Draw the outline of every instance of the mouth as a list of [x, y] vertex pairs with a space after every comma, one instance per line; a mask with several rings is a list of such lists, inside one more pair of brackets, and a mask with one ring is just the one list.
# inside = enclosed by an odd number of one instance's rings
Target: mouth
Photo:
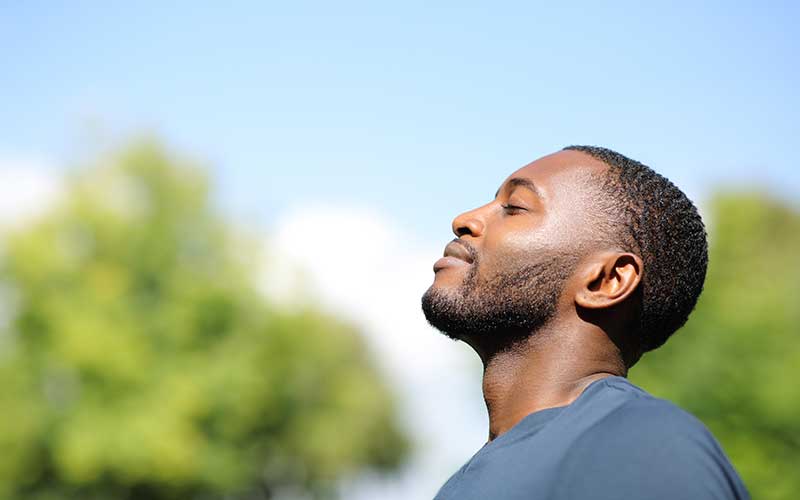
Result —
[[448, 267], [458, 267], [470, 265], [473, 263], [474, 259], [472, 255], [472, 251], [467, 247], [465, 243], [457, 239], [455, 239], [449, 243], [445, 248], [443, 257], [435, 262], [433, 267], [434, 273]]

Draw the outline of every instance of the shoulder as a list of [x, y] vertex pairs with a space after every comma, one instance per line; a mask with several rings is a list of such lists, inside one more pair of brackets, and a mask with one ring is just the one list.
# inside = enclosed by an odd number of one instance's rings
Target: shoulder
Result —
[[605, 382], [602, 389], [625, 392], [624, 402], [595, 422], [577, 437], [564, 457], [559, 469], [568, 488], [573, 491], [568, 498], [578, 498], [582, 494], [593, 494], [593, 498], [608, 498], [596, 494], [601, 484], [613, 499], [623, 495], [653, 498], [747, 498], [747, 494], [739, 478], [717, 441], [703, 423], [692, 415], [668, 401], [654, 397], [624, 379], [615, 378]]
[[584, 428], [579, 437], [580, 442], [601, 442], [611, 439], [616, 443], [623, 441], [634, 441], [643, 445], [652, 441], [685, 437], [695, 441], [711, 440], [715, 442], [705, 425], [692, 415], [669, 401], [655, 397], [621, 377], [608, 377], [592, 384], [578, 400], [581, 418], [591, 418], [591, 425]]
[[588, 440], [605, 438], [613, 435], [616, 439], [629, 440], [635, 439], [644, 443], [669, 439], [683, 438], [693, 442], [711, 441], [716, 442], [704, 424], [694, 416], [669, 401], [655, 397], [624, 379], [615, 378], [605, 382], [608, 389], [626, 392], [626, 400], [596, 423], [593, 432], [584, 433], [583, 438]]

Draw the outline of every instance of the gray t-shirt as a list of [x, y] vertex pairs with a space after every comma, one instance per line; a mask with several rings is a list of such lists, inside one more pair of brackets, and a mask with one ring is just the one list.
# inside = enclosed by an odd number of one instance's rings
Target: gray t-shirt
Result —
[[667, 401], [655, 398], [622, 377], [603, 378], [590, 384], [576, 400], [567, 406], [542, 410], [528, 415], [512, 428], [486, 444], [443, 485], [435, 500], [500, 500], [523, 499], [574, 500], [579, 499], [606, 500], [749, 499], [748, 492], [716, 440], [699, 420]]

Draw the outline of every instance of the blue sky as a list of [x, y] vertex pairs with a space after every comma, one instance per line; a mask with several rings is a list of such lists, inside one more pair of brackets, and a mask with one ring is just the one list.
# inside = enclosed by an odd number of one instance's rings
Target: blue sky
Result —
[[[282, 254], [292, 257], [313, 279], [322, 304], [357, 320], [404, 402], [404, 414], [424, 446], [406, 472], [387, 483], [360, 485], [346, 498], [429, 499], [443, 481], [485, 441], [486, 424], [476, 358], [424, 325], [418, 298], [432, 279], [431, 264], [450, 238], [450, 222], [457, 213], [488, 201], [507, 174], [536, 158], [572, 143], [608, 146], [652, 166], [686, 190], [701, 205], [721, 183], [769, 190], [789, 200], [800, 200], [800, 176], [795, 158], [800, 110], [800, 6], [786, 2], [671, 2], [656, 8], [632, 2], [590, 2], [557, 6], [537, 2], [437, 3], [255, 2], [213, 7], [197, 2], [142, 2], [123, 7], [106, 2], [0, 2], [0, 222], [58, 195], [60, 174], [110, 137], [112, 142], [153, 132], [175, 151], [200, 160], [212, 170], [221, 203], [232, 216], [256, 226]], [[265, 283], [283, 293], [292, 288], [278, 277], [290, 267], [277, 260]], [[48, 174], [19, 171], [50, 166]]]
[[789, 3], [680, 3], [648, 8], [637, 3], [546, 5], [534, 2], [502, 3], [254, 2], [212, 7], [195, 2], [155, 2], [123, 7], [105, 2], [7, 2], [0, 9], [0, 155], [40, 155], [59, 165], [69, 164], [85, 146], [98, 124], [120, 139], [139, 132], [155, 132], [178, 151], [204, 159], [213, 169], [225, 206], [267, 227], [285, 207], [320, 201], [363, 206], [389, 214], [405, 231], [446, 242], [450, 220], [458, 212], [488, 199], [505, 176], [519, 166], [569, 143], [588, 143], [609, 146], [653, 166], [698, 198], [705, 198], [719, 181], [764, 185], [788, 198], [800, 195], [800, 179], [794, 159], [800, 107], [799, 8]]

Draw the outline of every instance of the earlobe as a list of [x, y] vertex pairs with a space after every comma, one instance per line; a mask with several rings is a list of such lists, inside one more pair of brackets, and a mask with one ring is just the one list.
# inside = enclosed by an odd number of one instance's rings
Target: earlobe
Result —
[[643, 267], [641, 258], [632, 253], [609, 253], [600, 256], [587, 267], [583, 277], [583, 282], [575, 298], [577, 305], [591, 309], [599, 309], [611, 307], [623, 301], [634, 292], [640, 283]]

